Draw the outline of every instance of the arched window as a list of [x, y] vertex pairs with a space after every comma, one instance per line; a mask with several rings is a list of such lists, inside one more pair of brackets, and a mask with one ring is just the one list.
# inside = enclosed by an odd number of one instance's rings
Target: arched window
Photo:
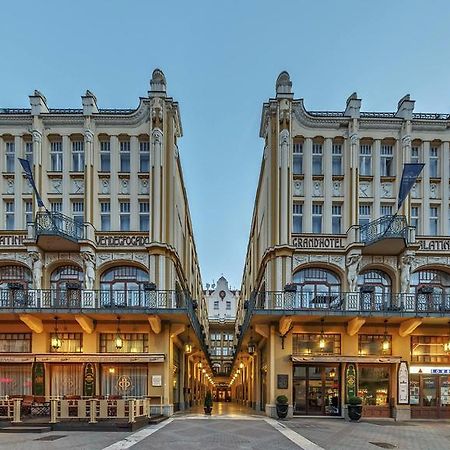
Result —
[[31, 289], [32, 285], [32, 275], [31, 270], [26, 267], [18, 265], [7, 265], [5, 266], [0, 266], [0, 289], [16, 288], [21, 289]]
[[81, 304], [81, 291], [83, 279], [83, 270], [77, 266], [71, 265], [67, 265], [65, 266], [61, 266], [53, 271], [50, 278], [51, 284], [51, 298], [53, 306], [64, 307], [79, 307]]
[[380, 270], [370, 270], [362, 272], [358, 276], [358, 290], [363, 293], [389, 294], [391, 293], [392, 283], [390, 277], [384, 272]]
[[145, 298], [144, 293], [145, 289], [145, 285], [149, 283], [149, 275], [147, 271], [133, 266], [118, 266], [110, 269], [103, 273], [100, 280], [101, 298], [101, 302], [102, 306], [137, 306], [142, 305]]
[[439, 270], [423, 270], [412, 273], [411, 277], [410, 286], [410, 293], [419, 294], [450, 294], [450, 274]]

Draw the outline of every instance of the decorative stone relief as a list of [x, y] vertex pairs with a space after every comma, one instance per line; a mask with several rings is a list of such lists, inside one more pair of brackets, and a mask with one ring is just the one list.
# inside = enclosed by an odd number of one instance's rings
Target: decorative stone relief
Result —
[[149, 180], [146, 178], [141, 178], [140, 181], [140, 186], [139, 190], [140, 194], [149, 194]]
[[134, 253], [133, 255], [133, 259], [141, 262], [146, 260], [147, 253]]
[[337, 180], [333, 182], [333, 196], [342, 196], [342, 184], [340, 180]]
[[370, 182], [360, 182], [359, 185], [359, 196], [364, 198], [365, 197], [372, 197], [372, 186]]
[[95, 268], [95, 255], [91, 252], [82, 252], [81, 256], [84, 262], [85, 289], [92, 290], [94, 286], [96, 273]]
[[314, 181], [313, 184], [313, 196], [315, 197], [319, 197], [323, 195], [323, 186], [321, 181]]
[[10, 177], [5, 179], [6, 189], [6, 194], [14, 194], [14, 178]]
[[396, 269], [397, 267], [397, 258], [394, 256], [387, 256], [385, 257], [384, 258], [384, 264], [388, 265], [393, 268]]
[[129, 179], [125, 178], [121, 178], [120, 181], [120, 193], [123, 194], [129, 194]]
[[30, 263], [30, 259], [28, 253], [23, 252], [21, 253], [17, 252], [19, 253], [0, 253], [0, 260], [7, 260], [18, 261], [18, 260], [22, 262], [28, 267], [31, 269], [32, 267]]
[[112, 253], [99, 253], [101, 254], [97, 254], [97, 266], [98, 266], [108, 261], [111, 261], [113, 258]]
[[330, 258], [330, 262], [342, 268], [346, 267], [345, 266], [345, 257], [342, 255], [337, 255], [335, 256], [331, 256]]
[[110, 192], [110, 180], [107, 178], [102, 178], [101, 183], [101, 193], [104, 194], [109, 194]]
[[313, 255], [297, 255], [293, 256], [293, 270], [295, 270], [298, 266], [306, 263], [310, 263], [319, 262], [332, 264], [342, 268], [346, 267], [345, 266], [345, 257], [342, 255], [317, 255], [311, 254]]
[[381, 197], [384, 198], [392, 198], [393, 194], [393, 187], [392, 183], [387, 182], [381, 184]]
[[410, 195], [413, 198], [419, 198], [420, 196], [421, 187], [419, 182], [416, 182], [416, 184], [415, 182], [411, 188]]
[[43, 264], [41, 256], [42, 255], [38, 252], [30, 252], [30, 258], [32, 262], [33, 278], [33, 285], [34, 289], [41, 289], [42, 287]]
[[25, 183], [23, 185], [23, 193], [28, 194], [32, 193], [32, 189], [33, 190], [30, 182], [27, 177], [26, 179], [25, 177]]
[[72, 193], [77, 194], [83, 194], [84, 192], [84, 180], [82, 179], [73, 179], [72, 182]]
[[61, 178], [52, 178], [50, 181], [50, 188], [52, 193], [61, 194], [63, 189], [62, 186], [63, 183]]
[[411, 274], [412, 264], [414, 260], [414, 254], [406, 254], [401, 258], [399, 266], [400, 272], [401, 289], [400, 293], [405, 293], [409, 292], [410, 284], [410, 278]]
[[353, 253], [348, 254], [346, 259], [347, 277], [348, 286], [350, 292], [357, 292], [357, 280], [359, 269], [360, 263], [362, 258], [361, 254]]
[[309, 259], [308, 256], [304, 255], [300, 256], [294, 256], [293, 259], [293, 265], [294, 269], [298, 266], [307, 262], [308, 262]]
[[439, 187], [440, 187], [438, 183], [430, 183], [430, 187], [429, 185], [430, 191], [430, 198], [435, 199], [440, 198]]

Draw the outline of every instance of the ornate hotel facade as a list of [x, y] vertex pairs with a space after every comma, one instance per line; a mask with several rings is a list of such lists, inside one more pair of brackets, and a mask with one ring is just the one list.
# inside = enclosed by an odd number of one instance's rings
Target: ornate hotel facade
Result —
[[[150, 398], [168, 415], [196, 401], [211, 383], [202, 373], [209, 370], [207, 313], [178, 148], [182, 130], [178, 104], [166, 94], [166, 79], [159, 69], [153, 72], [148, 97], [141, 98], [137, 110], [99, 109], [94, 95], [89, 90], [82, 98], [82, 109], [50, 109], [43, 94], [37, 91], [30, 97], [31, 109], [0, 109], [0, 230], [0, 399], [15, 396], [78, 400], [85, 398], [109, 399]], [[46, 209], [38, 208], [32, 187], [22, 171], [18, 158], [27, 159], [31, 165], [36, 185]], [[82, 403], [71, 417], [83, 417]]]
[[[401, 99], [395, 112], [361, 112], [361, 100], [354, 93], [349, 97], [344, 111], [307, 111], [302, 99], [294, 99], [289, 75], [284, 71], [277, 79], [276, 96], [263, 105], [260, 134], [265, 143], [242, 282], [237, 327], [240, 356], [236, 358], [231, 380], [233, 392], [245, 385], [245, 402], [274, 416], [276, 396], [288, 396], [291, 415], [344, 415], [346, 402], [355, 394], [363, 398], [363, 415], [405, 418], [450, 418], [450, 263], [449, 168], [450, 115], [414, 113], [414, 102], [408, 95]], [[397, 214], [397, 201], [404, 163], [424, 163], [423, 170]]]

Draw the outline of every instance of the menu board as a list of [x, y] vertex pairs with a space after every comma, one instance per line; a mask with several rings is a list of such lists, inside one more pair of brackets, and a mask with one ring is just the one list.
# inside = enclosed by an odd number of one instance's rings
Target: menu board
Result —
[[408, 366], [406, 361], [401, 361], [398, 368], [398, 404], [409, 404], [409, 373]]

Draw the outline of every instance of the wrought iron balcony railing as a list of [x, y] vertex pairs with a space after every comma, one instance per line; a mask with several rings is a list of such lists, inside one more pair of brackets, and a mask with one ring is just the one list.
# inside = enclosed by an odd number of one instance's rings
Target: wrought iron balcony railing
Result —
[[159, 309], [177, 309], [186, 307], [186, 299], [183, 292], [155, 290], [150, 291], [136, 290], [85, 290], [77, 289], [55, 290], [33, 290], [11, 289], [0, 289], [0, 309], [34, 310], [47, 309], [78, 310], [82, 309], [108, 311], [118, 309], [140, 310]]
[[47, 235], [56, 236], [60, 236], [75, 242], [85, 239], [86, 234], [85, 225], [82, 223], [64, 215], [58, 212], [40, 212], [36, 213], [35, 226], [36, 237]]
[[281, 292], [262, 292], [257, 294], [254, 310], [270, 310], [289, 311], [331, 313], [375, 313], [398, 314], [406, 313], [425, 314], [450, 314], [450, 294], [438, 294], [434, 293], [428, 294], [392, 293], [337, 293], [321, 294], [279, 291]]
[[360, 241], [367, 245], [371, 244], [386, 238], [402, 238], [408, 243], [409, 232], [408, 234], [409, 227], [405, 216], [392, 215], [382, 217], [365, 225], [360, 226]]

